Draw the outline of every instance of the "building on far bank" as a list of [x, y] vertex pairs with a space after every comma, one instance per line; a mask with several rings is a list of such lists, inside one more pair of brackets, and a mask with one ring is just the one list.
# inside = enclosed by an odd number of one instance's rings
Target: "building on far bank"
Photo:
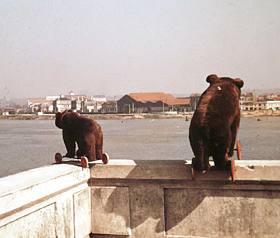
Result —
[[257, 100], [256, 97], [256, 95], [252, 92], [245, 92], [241, 94], [240, 99], [240, 109], [243, 111], [251, 111], [256, 110], [255, 107], [256, 109], [255, 105]]
[[90, 100], [86, 101], [83, 103], [85, 104], [83, 112], [86, 113], [98, 113], [98, 107], [97, 102]]
[[266, 101], [265, 104], [265, 109], [270, 110], [277, 111], [275, 110], [280, 110], [280, 100], [274, 100], [276, 101], [269, 100], [271, 101]]
[[173, 111], [182, 112], [187, 112], [192, 111], [191, 102], [190, 98], [188, 97], [177, 97], [179, 98], [175, 98], [175, 100], [168, 102], [169, 106], [171, 106], [171, 110]]
[[92, 96], [80, 95], [76, 95], [72, 92], [71, 92], [67, 95], [60, 95], [60, 97], [55, 99], [53, 102], [54, 108], [54, 112], [60, 112], [62, 111], [71, 109], [78, 112], [83, 113], [97, 113], [101, 111], [102, 105], [106, 101], [106, 97], [103, 95]]
[[53, 112], [53, 100], [47, 99], [38, 98], [34, 98], [32, 99], [28, 99], [27, 104], [27, 105], [29, 112], [34, 113], [40, 112], [47, 113]]
[[186, 111], [190, 109], [190, 100], [187, 98], [177, 98], [170, 94], [165, 93], [161, 92], [144, 92], [140, 93], [132, 93], [125, 95], [117, 101], [118, 113], [153, 113], [157, 112], [178, 111]]
[[6, 108], [1, 108], [0, 111], [1, 115], [8, 116], [6, 115], [16, 114], [16, 109], [14, 108], [4, 107]]
[[[190, 97], [176, 97], [171, 94], [160, 92], [150, 92], [132, 93], [125, 95], [116, 101], [115, 97], [108, 102], [104, 95], [91, 96], [81, 95], [75, 95], [72, 91], [68, 95], [50, 96], [46, 96], [46, 98], [38, 98], [28, 99], [27, 106], [18, 108], [17, 106], [9, 105], [4, 99], [5, 105], [2, 101], [0, 108], [15, 108], [15, 113], [53, 113], [60, 112], [71, 109], [80, 113], [143, 113], [174, 112], [186, 112], [195, 110], [200, 98], [201, 94], [191, 94]], [[280, 95], [275, 93], [271, 94], [257, 95], [252, 92], [243, 92], [240, 98], [240, 107], [242, 111], [280, 110]]]
[[107, 101], [106, 96], [104, 95], [93, 95], [95, 96], [90, 96], [90, 100], [95, 101], [93, 102], [98, 102], [103, 103]]
[[117, 102], [112, 100], [105, 102], [102, 104], [101, 113], [117, 113], [118, 111]]
[[266, 101], [279, 101], [280, 99], [280, 95], [276, 93], [269, 93], [271, 94], [267, 94], [263, 95]]
[[240, 106], [242, 111], [248, 111], [267, 110], [271, 110], [275, 111], [276, 110], [280, 110], [280, 102], [279, 97], [275, 94], [263, 95], [257, 96], [255, 93], [249, 92], [245, 93], [243, 93], [240, 98]]
[[93, 112], [97, 113], [100, 112], [101, 112], [103, 103], [107, 102], [107, 97], [106, 99], [105, 95], [93, 95], [95, 96], [91, 96], [90, 99], [92, 101], [92, 105], [94, 105], [94, 107]]
[[72, 100], [68, 98], [63, 98], [65, 97], [61, 98], [60, 98], [53, 101], [53, 112], [63, 112], [64, 110], [68, 110], [72, 109], [73, 103], [72, 105]]
[[57, 96], [46, 96], [46, 98], [44, 99], [48, 100], [53, 101], [60, 98], [62, 96], [55, 95]]
[[190, 101], [191, 111], [195, 111], [199, 101], [201, 94], [195, 93], [194, 93], [190, 95]]

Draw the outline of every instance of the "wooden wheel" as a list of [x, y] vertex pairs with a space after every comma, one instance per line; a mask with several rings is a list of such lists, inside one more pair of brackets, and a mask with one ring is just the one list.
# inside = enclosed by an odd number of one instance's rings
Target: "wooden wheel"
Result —
[[231, 177], [232, 181], [235, 181], [235, 173], [236, 169], [235, 165], [235, 161], [236, 160], [232, 159], [230, 161], [231, 165], [230, 163], [230, 169]]
[[236, 146], [237, 156], [238, 160], [241, 160], [242, 159], [241, 150], [241, 144], [239, 140], [236, 142]]
[[62, 158], [63, 158], [61, 154], [60, 153], [56, 153], [55, 156], [55, 161], [58, 165], [59, 164], [62, 162]]
[[192, 180], [195, 180], [196, 178], [196, 172], [192, 166], [191, 169], [191, 176]]
[[80, 158], [81, 167], [86, 168], [90, 167], [89, 166], [89, 165], [87, 157], [83, 156]]
[[109, 155], [107, 153], [103, 153], [102, 156], [102, 160], [103, 164], [107, 164], [109, 160]]

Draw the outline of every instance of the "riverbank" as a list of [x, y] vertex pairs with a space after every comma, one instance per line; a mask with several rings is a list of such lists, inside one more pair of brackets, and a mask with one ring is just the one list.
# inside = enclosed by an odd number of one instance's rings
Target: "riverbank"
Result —
[[[178, 114], [174, 113], [157, 113], [153, 114], [149, 113], [135, 114], [83, 114], [84, 116], [95, 119], [96, 120], [122, 120], [145, 119], [178, 119], [189, 120], [192, 118], [193, 112], [189, 112], [187, 113]], [[31, 114], [15, 114], [13, 115], [0, 115], [0, 120], [54, 120], [55, 118], [55, 114], [45, 114], [41, 115]], [[258, 118], [259, 117], [276, 116], [280, 116], [280, 111], [264, 110], [262, 111], [243, 111], [241, 115], [243, 117], [254, 117]]]
[[276, 111], [270, 110], [261, 110], [259, 111], [242, 111], [242, 117], [259, 117], [276, 116], [280, 116], [280, 110]]
[[[95, 119], [96, 120], [122, 120], [143, 119], [182, 119], [186, 120], [186, 118], [191, 119], [192, 115], [192, 113], [182, 114], [165, 114], [161, 113], [157, 114], [146, 114], [142, 113], [144, 114], [83, 114], [84, 116]], [[31, 114], [16, 114], [14, 115], [0, 115], [0, 120], [54, 120], [55, 118], [55, 114], [45, 114], [41, 115]]]

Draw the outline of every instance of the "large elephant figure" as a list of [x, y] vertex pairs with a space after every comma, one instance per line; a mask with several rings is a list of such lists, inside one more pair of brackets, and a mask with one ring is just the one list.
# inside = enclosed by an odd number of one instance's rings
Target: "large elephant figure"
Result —
[[[97, 122], [92, 119], [82, 116], [77, 113], [70, 110], [65, 111], [56, 113], [55, 124], [58, 128], [62, 129], [63, 139], [66, 147], [67, 153], [65, 156], [66, 157], [74, 158], [76, 154], [78, 157], [82, 156], [86, 156], [90, 162], [98, 159], [102, 159], [103, 149], [103, 135], [101, 127]], [[78, 146], [77, 154], [76, 151], [76, 142]]]
[[240, 111], [239, 100], [242, 88], [244, 84], [243, 80], [239, 79], [234, 79], [227, 77], [219, 77], [216, 75], [209, 75], [206, 80], [210, 85], [201, 96], [191, 121], [189, 131], [189, 138], [192, 150], [195, 156], [192, 161], [193, 169], [197, 171], [204, 171], [209, 169], [209, 157], [212, 156], [216, 168], [222, 170], [230, 169], [229, 157], [233, 156], [236, 137], [240, 121]]

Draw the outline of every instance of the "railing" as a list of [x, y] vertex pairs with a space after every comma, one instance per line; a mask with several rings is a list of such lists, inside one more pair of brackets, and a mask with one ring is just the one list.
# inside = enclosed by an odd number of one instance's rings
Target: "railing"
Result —
[[191, 177], [190, 161], [151, 161], [111, 160], [108, 165], [97, 164], [90, 169], [83, 169], [77, 166], [63, 164], [59, 165], [53, 165], [27, 171], [0, 179], [0, 237], [90, 237], [149, 237], [275, 237], [279, 237], [280, 231], [280, 161], [236, 161], [236, 180], [232, 182], [228, 172], [211, 171], [206, 174], [196, 176], [194, 181]]

